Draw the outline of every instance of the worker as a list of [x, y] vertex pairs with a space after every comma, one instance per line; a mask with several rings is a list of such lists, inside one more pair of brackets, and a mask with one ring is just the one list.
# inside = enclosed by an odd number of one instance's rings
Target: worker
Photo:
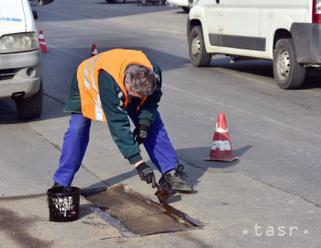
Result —
[[[154, 172], [143, 159], [139, 147], [143, 143], [150, 158], [162, 175], [158, 182], [176, 191], [187, 192], [193, 191], [192, 185], [188, 181], [184, 172], [184, 167], [178, 163], [177, 155], [170, 141], [157, 108], [162, 94], [161, 88], [162, 82], [161, 71], [158, 65], [150, 60], [141, 50], [113, 49], [101, 53], [84, 61], [79, 65], [71, 87], [71, 93], [65, 107], [65, 112], [71, 112], [70, 125], [64, 136], [63, 146], [58, 168], [53, 176], [54, 186], [70, 187], [76, 173], [80, 167], [88, 144], [91, 121], [102, 121], [108, 124], [111, 136], [125, 159], [135, 167], [141, 179], [155, 187], [156, 183]], [[129, 117], [135, 125], [135, 129], [131, 133]]]

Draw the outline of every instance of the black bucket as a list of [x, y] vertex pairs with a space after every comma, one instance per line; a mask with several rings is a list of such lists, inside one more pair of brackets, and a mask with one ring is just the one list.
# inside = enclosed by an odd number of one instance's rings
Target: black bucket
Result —
[[53, 187], [47, 191], [49, 210], [49, 216], [50, 221], [60, 222], [64, 222], [73, 221], [79, 219], [80, 192], [80, 189], [76, 187], [70, 187], [66, 188], [62, 187]]

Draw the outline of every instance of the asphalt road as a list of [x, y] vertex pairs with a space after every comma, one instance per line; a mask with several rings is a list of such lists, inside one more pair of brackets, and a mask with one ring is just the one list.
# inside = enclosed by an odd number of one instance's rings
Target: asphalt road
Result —
[[[191, 178], [195, 183], [200, 199], [192, 195], [182, 199], [178, 205], [197, 215], [206, 222], [215, 222], [215, 218], [204, 213], [212, 207], [211, 194], [223, 194], [227, 202], [232, 192], [224, 194], [224, 188], [212, 188], [211, 183], [219, 187], [216, 182], [229, 183], [221, 179], [234, 180], [231, 184], [240, 182], [240, 190], [234, 193], [244, 201], [242, 217], [247, 218], [253, 213], [245, 214], [248, 199], [254, 199], [257, 205], [262, 201], [270, 202], [266, 206], [275, 224], [280, 217], [289, 225], [303, 222], [315, 231], [314, 237], [319, 237], [320, 222], [314, 221], [319, 218], [321, 203], [320, 193], [321, 189], [321, 132], [320, 128], [321, 116], [320, 102], [321, 92], [321, 78], [314, 76], [308, 77], [304, 90], [281, 91], [273, 81], [271, 63], [267, 61], [247, 61], [230, 64], [227, 57], [215, 56], [209, 68], [193, 68], [189, 61], [186, 37], [186, 22], [187, 16], [183, 11], [160, 6], [138, 6], [134, 3], [120, 4], [108, 4], [97, 0], [56, 0], [53, 4], [40, 8], [40, 17], [37, 23], [39, 30], [43, 30], [50, 51], [43, 56], [45, 106], [42, 118], [28, 123], [22, 123], [16, 118], [14, 105], [10, 102], [0, 102], [0, 169], [0, 195], [5, 196], [32, 194], [43, 192], [52, 184], [51, 177], [58, 161], [63, 134], [68, 124], [68, 117], [62, 112], [63, 104], [67, 96], [74, 71], [81, 60], [89, 56], [91, 43], [96, 42], [99, 51], [117, 47], [136, 48], [144, 51], [159, 64], [163, 70], [163, 81], [164, 93], [160, 107], [162, 115], [172, 141], [180, 158], [191, 173]], [[83, 168], [74, 183], [84, 187], [97, 186], [101, 180], [109, 185], [125, 181], [137, 181], [135, 174], [118, 153], [109, 136], [107, 128], [98, 123], [94, 125], [89, 149], [85, 159]], [[202, 161], [208, 154], [212, 141], [217, 113], [221, 111], [226, 113], [234, 150], [241, 156], [240, 161], [231, 164], [211, 163]], [[277, 204], [269, 207], [276, 195], [278, 200], [295, 198], [301, 203], [290, 208], [294, 215], [286, 215], [287, 208], [280, 204], [280, 210]], [[275, 243], [274, 247], [305, 247], [306, 239], [302, 239], [293, 243]], [[267, 213], [255, 207], [252, 218], [254, 223]], [[218, 244], [226, 238], [233, 240], [233, 234], [222, 231]], [[320, 238], [309, 238], [310, 247], [318, 247]], [[316, 215], [306, 217], [305, 203]], [[255, 247], [253, 246], [239, 246], [240, 242], [237, 238], [233, 245], [220, 247]], [[260, 241], [255, 240], [256, 247], [271, 247], [261, 245]], [[246, 179], [252, 182], [247, 192], [244, 185], [248, 185]], [[224, 216], [229, 220], [232, 207]], [[221, 231], [212, 229], [208, 235]], [[203, 207], [198, 208], [198, 202], [203, 203]], [[243, 231], [237, 226], [233, 230]], [[247, 178], [242, 181], [238, 176]], [[302, 203], [302, 208], [296, 208]], [[215, 228], [222, 230], [221, 226]]]

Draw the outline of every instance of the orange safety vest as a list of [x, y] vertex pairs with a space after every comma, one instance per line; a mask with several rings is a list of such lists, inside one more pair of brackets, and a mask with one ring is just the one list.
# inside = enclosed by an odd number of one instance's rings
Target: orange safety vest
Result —
[[[89, 119], [106, 122], [106, 117], [103, 110], [99, 93], [98, 79], [99, 73], [102, 70], [111, 75], [121, 90], [125, 98], [124, 103], [120, 102], [120, 107], [124, 107], [126, 109], [128, 102], [128, 95], [124, 84], [125, 70], [131, 64], [135, 64], [144, 66], [150, 69], [153, 69], [152, 64], [143, 52], [138, 50], [113, 49], [99, 54], [84, 61], [78, 66], [77, 75], [78, 85], [80, 93], [82, 114]], [[142, 105], [146, 99], [146, 97], [141, 100], [140, 106]]]

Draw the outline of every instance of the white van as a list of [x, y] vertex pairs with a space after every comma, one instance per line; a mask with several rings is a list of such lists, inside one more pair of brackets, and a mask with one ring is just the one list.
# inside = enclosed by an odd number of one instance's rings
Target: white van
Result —
[[239, 58], [256, 58], [273, 60], [273, 68], [274, 76], [281, 89], [290, 89], [299, 88], [303, 83], [306, 73], [306, 67], [321, 67], [321, 0], [207, 0], [194, 0], [194, 5], [189, 14], [187, 29], [188, 40], [190, 57], [192, 62], [195, 66], [206, 66], [210, 64], [212, 55], [217, 54], [224, 54]]
[[[0, 100], [11, 99], [15, 100], [18, 114], [21, 119], [27, 119], [40, 117], [42, 109], [42, 85], [40, 61], [40, 54], [37, 31], [32, 11], [30, 5], [29, 0], [0, 0]], [[51, 2], [54, 0], [39, 0], [39, 3], [43, 5]]]

